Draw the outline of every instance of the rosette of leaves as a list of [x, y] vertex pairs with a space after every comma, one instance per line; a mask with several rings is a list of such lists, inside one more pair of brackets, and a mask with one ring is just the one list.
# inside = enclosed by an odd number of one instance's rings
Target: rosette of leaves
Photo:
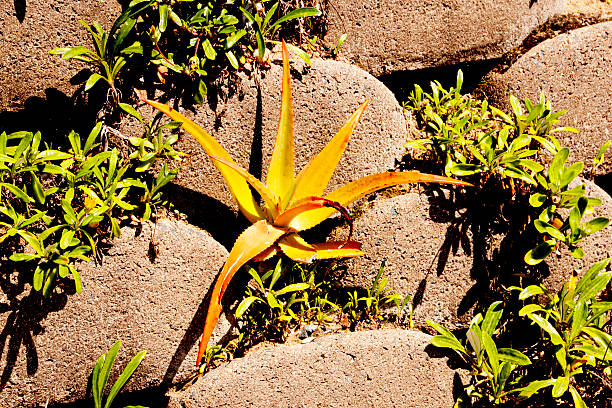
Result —
[[90, 25], [79, 19], [80, 24], [84, 26], [90, 34], [93, 44], [93, 49], [83, 46], [63, 48], [56, 48], [50, 51], [50, 54], [61, 55], [62, 60], [68, 60], [73, 59], [85, 63], [92, 72], [85, 83], [84, 90], [89, 91], [100, 79], [107, 84], [115, 104], [119, 102], [120, 96], [117, 87], [117, 80], [130, 55], [143, 53], [142, 45], [137, 40], [128, 45], [125, 44], [136, 23], [136, 19], [130, 18], [131, 14], [123, 13], [114, 23], [110, 31], [106, 33], [99, 23], [95, 21]]
[[[359, 243], [349, 240], [340, 242], [308, 243], [297, 233], [317, 225], [338, 211], [349, 216], [344, 207], [365, 195], [383, 188], [399, 184], [419, 182], [443, 183], [467, 186], [471, 184], [451, 178], [415, 172], [388, 172], [371, 175], [349, 183], [322, 197], [322, 195], [346, 147], [351, 134], [366, 106], [367, 101], [361, 105], [321, 152], [313, 158], [296, 178], [294, 160], [294, 127], [289, 64], [287, 47], [283, 44], [283, 69], [280, 117], [276, 140], [268, 170], [265, 184], [236, 164], [216, 140], [200, 127], [177, 111], [161, 103], [145, 100], [150, 104], [182, 124], [183, 128], [195, 137], [210, 157], [224, 178], [242, 214], [253, 224], [238, 237], [217, 279], [211, 297], [197, 360], [198, 365], [205, 352], [209, 340], [221, 312], [221, 299], [231, 279], [244, 264], [251, 260], [264, 260], [281, 253], [298, 262], [309, 262], [320, 259], [362, 256]], [[251, 186], [262, 198], [264, 205], [259, 205], [250, 188]]]

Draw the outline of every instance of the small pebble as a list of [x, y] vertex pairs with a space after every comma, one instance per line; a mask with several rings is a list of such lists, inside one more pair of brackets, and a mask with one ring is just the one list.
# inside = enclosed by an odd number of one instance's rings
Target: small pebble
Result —
[[303, 340], [311, 336], [318, 327], [318, 325], [314, 324], [310, 324], [308, 325], [307, 325], [303, 328], [302, 329], [298, 335], [299, 339]]

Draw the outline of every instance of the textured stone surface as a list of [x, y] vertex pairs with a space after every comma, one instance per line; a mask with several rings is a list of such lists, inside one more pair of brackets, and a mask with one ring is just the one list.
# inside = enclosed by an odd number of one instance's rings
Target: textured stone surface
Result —
[[[82, 293], [67, 296], [53, 295], [51, 304], [28, 303], [36, 300], [35, 296], [16, 297], [18, 286], [2, 285], [0, 309], [0, 354], [0, 405], [4, 407], [31, 406], [43, 406], [46, 401], [70, 401], [84, 396], [88, 377], [98, 357], [117, 340], [123, 340], [115, 367], [123, 367], [140, 349], [149, 351], [137, 373], [128, 385], [127, 389], [141, 389], [167, 383], [193, 369], [203, 322], [205, 305], [203, 301], [214, 277], [227, 255], [227, 251], [203, 231], [182, 222], [159, 220], [153, 240], [157, 243], [158, 254], [152, 263], [149, 252], [152, 232], [151, 224], [146, 224], [138, 235], [133, 228], [122, 228], [122, 234], [101, 265], [89, 263], [80, 267], [84, 287]], [[29, 290], [28, 284], [21, 290]], [[111, 381], [118, 376], [116, 371]]]
[[354, 239], [362, 243], [363, 257], [355, 259], [343, 279], [347, 286], [369, 287], [383, 260], [386, 262], [384, 276], [389, 278], [388, 288], [394, 292], [419, 298], [414, 311], [414, 319], [421, 324], [428, 318], [448, 327], [460, 327], [471, 318], [467, 310], [459, 311], [461, 303], [467, 292], [475, 285], [476, 281], [471, 275], [471, 270], [474, 265], [471, 249], [472, 245], [470, 232], [468, 249], [465, 245], [458, 245], [451, 226], [451, 217], [446, 211], [450, 210], [443, 204], [439, 207], [432, 204], [432, 200], [428, 195], [416, 193], [409, 193], [395, 197], [378, 200], [354, 222]]
[[564, 14], [584, 15], [601, 19], [606, 19], [612, 17], [612, 6], [609, 2], [598, 0], [567, 0], [567, 6], [563, 13]]
[[453, 405], [453, 383], [456, 372], [447, 366], [447, 359], [430, 357], [425, 350], [431, 337], [420, 332], [400, 330], [382, 330], [339, 334], [321, 337], [310, 343], [302, 345], [286, 345], [257, 350], [209, 373], [183, 392], [172, 395], [169, 406], [173, 408], [224, 407], [323, 407], [408, 406], [416, 408], [449, 407]]
[[52, 1], [0, 0], [0, 76], [0, 110], [13, 110], [20, 109], [28, 97], [45, 97], [47, 89], [56, 89], [69, 96], [77, 87], [70, 85], [70, 79], [84, 67], [80, 64], [63, 61], [56, 55], [49, 55], [48, 51], [54, 48], [82, 45], [90, 46], [91, 42], [87, 31], [77, 22], [80, 18], [90, 24], [95, 19], [107, 30], [121, 11], [121, 7], [116, 0], [60, 0]]
[[[389, 277], [389, 288], [396, 293], [412, 295], [416, 304], [413, 318], [422, 324], [427, 318], [450, 327], [463, 327], [473, 313], [474, 307], [485, 307], [490, 303], [489, 290], [492, 281], [509, 278], [515, 273], [525, 273], [535, 279], [540, 275], [548, 287], [558, 291], [574, 270], [585, 272], [594, 262], [612, 255], [612, 226], [586, 238], [581, 246], [587, 254], [583, 260], [574, 259], [562, 244], [559, 257], [551, 254], [546, 262], [530, 272], [526, 271], [523, 256], [529, 248], [522, 241], [520, 232], [513, 238], [500, 226], [491, 225], [486, 228], [487, 220], [478, 221], [473, 214], [463, 223], [458, 216], [452, 216], [454, 211], [447, 201], [441, 200], [430, 194], [409, 193], [391, 198], [377, 200], [354, 224], [355, 234], [354, 239], [361, 242], [365, 256], [355, 259], [344, 278], [344, 283], [350, 286], [369, 287], [382, 261], [386, 261], [384, 276]], [[604, 216], [612, 218], [612, 204], [610, 196], [591, 182], [586, 181], [587, 194], [602, 199], [604, 205], [596, 207], [594, 216]], [[585, 216], [585, 221], [593, 216]]]
[[[314, 59], [309, 69], [302, 63], [296, 62], [292, 71], [292, 83], [295, 121], [295, 153], [297, 174], [314, 155], [318, 153], [364, 100], [371, 101], [355, 130], [329, 186], [337, 186], [366, 175], [391, 169], [403, 152], [402, 145], [406, 138], [407, 124], [400, 107], [392, 93], [380, 82], [359, 68], [340, 62]], [[256, 175], [265, 174], [273, 148], [277, 130], [280, 105], [281, 67], [274, 64], [271, 69], [255, 80], [244, 79], [233, 95], [225, 101], [220, 98], [215, 111], [206, 105], [197, 107], [194, 115], [185, 113], [212, 134], [239, 164]], [[181, 162], [181, 171], [177, 179], [177, 185], [205, 194], [234, 208], [231, 197], [218, 172], [199, 144], [190, 135], [185, 135], [180, 143], [180, 149], [192, 155]]]
[[[489, 76], [481, 87], [482, 91], [487, 94], [493, 103], [504, 106], [509, 106], [508, 97], [512, 94], [521, 99], [527, 97], [534, 100], [543, 92], [551, 102], [554, 110], [568, 110], [567, 114], [561, 118], [561, 125], [571, 125], [579, 130], [580, 134], [566, 133], [558, 134], [561, 144], [571, 148], [570, 160], [583, 161], [588, 166], [604, 141], [612, 139], [612, 65], [612, 21], [575, 30], [546, 41], [533, 48], [513, 64], [506, 72]], [[604, 163], [596, 173], [600, 175], [612, 172], [612, 155], [608, 152]]]
[[395, 71], [419, 69], [455, 64], [461, 62], [496, 58], [518, 45], [533, 30], [553, 15], [562, 11], [567, 0], [500, 0], [496, 1], [470, 0], [383, 0], [368, 0], [357, 2], [346, 0], [330, 0], [327, 7], [328, 30], [325, 39], [334, 46], [343, 33], [349, 35], [340, 52], [375, 76]]

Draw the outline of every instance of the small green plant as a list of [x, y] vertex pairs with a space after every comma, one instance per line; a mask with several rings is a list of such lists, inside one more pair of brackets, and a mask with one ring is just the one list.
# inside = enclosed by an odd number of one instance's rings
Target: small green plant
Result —
[[[179, 122], [171, 122], [162, 125], [160, 122], [163, 116], [159, 111], [151, 122], [145, 122], [142, 118], [138, 111], [128, 104], [120, 103], [119, 107], [127, 113], [138, 120], [144, 128], [144, 133], [142, 137], [128, 137], [129, 143], [136, 149], [128, 156], [132, 159], [138, 160], [139, 164], [134, 171], [139, 172], [143, 172], [150, 169], [152, 165], [157, 159], [166, 157], [175, 160], [180, 161], [184, 153], [176, 151], [173, 146], [178, 140], [178, 134], [173, 132], [182, 124]], [[169, 130], [170, 134], [166, 135], [163, 130]]]
[[[593, 212], [593, 207], [601, 205], [601, 200], [591, 197], [585, 197], [586, 186], [582, 184], [570, 189], [568, 185], [582, 172], [583, 162], [578, 162], [566, 167], [565, 164], [569, 155], [569, 148], [560, 148], [551, 162], [546, 176], [539, 174], [535, 177], [544, 192], [536, 192], [530, 196], [529, 202], [534, 208], [545, 207], [534, 222], [534, 226], [538, 231], [546, 236], [545, 240], [526, 253], [524, 259], [527, 264], [533, 265], [541, 262], [561, 243], [566, 244], [575, 258], [584, 258], [584, 252], [578, 245], [582, 240], [606, 227], [610, 220], [606, 217], [597, 217], [582, 223], [583, 216]], [[569, 216], [564, 220], [561, 213], [564, 209], [569, 211]]]
[[73, 131], [70, 132], [67, 137], [69, 141], [70, 147], [69, 152], [72, 156], [62, 162], [62, 168], [70, 168], [75, 162], [82, 163], [90, 156], [101, 143], [96, 143], [96, 139], [99, 137], [103, 124], [99, 121], [92, 129], [84, 144], [79, 134]]
[[299, 272], [296, 282], [303, 282], [308, 283], [309, 289], [301, 293], [301, 297], [305, 300], [298, 304], [299, 310], [298, 314], [303, 322], [315, 322], [321, 324], [329, 323], [335, 320], [341, 311], [338, 301], [341, 296], [341, 290], [338, 286], [337, 280], [332, 277], [333, 272], [333, 268], [328, 265], [320, 263], [314, 263], [310, 265], [305, 265], [297, 263], [292, 267], [292, 273]]
[[[146, 351], [139, 352], [127, 365], [111, 388], [105, 399], [104, 393], [110, 374], [113, 365], [118, 352], [121, 345], [121, 341], [116, 341], [107, 353], [100, 356], [91, 374], [91, 385], [95, 408], [110, 408], [114, 400], [122, 389], [130, 379], [146, 355]], [[146, 408], [141, 406], [127, 406], [124, 408]]]
[[336, 55], [338, 54], [341, 47], [347, 39], [348, 37], [349, 36], [345, 33], [343, 33], [339, 38], [333, 50], [333, 54]]
[[557, 399], [569, 392], [576, 408], [587, 407], [577, 385], [577, 376], [592, 376], [596, 382], [600, 376], [612, 378], [612, 337], [606, 330], [610, 323], [609, 313], [612, 309], [612, 302], [599, 301], [597, 297], [608, 285], [612, 277], [612, 272], [606, 269], [610, 261], [609, 257], [594, 264], [579, 281], [576, 276], [565, 284], [558, 294], [552, 294], [542, 285], [532, 285], [520, 291], [519, 300], [527, 300], [543, 294], [546, 300], [544, 304], [535, 302], [525, 305], [519, 312], [519, 316], [525, 316], [541, 329], [542, 337], [539, 345], [549, 352], [545, 355], [553, 356], [557, 364], [550, 378], [534, 381], [522, 389], [519, 396], [527, 399], [544, 388], [552, 387], [552, 396]]
[[[306, 17], [313, 17], [321, 15], [320, 11], [313, 7], [302, 7], [289, 12], [272, 21], [279, 8], [281, 2], [277, 1], [264, 13], [263, 7], [255, 8], [253, 13], [242, 7], [239, 8], [243, 15], [251, 24], [257, 46], [255, 55], [257, 60], [263, 63], [266, 61], [266, 43], [275, 36], [276, 32], [281, 28], [283, 23], [294, 19]], [[310, 63], [309, 56], [302, 50], [294, 46], [289, 46], [293, 52], [296, 52], [305, 62]]]
[[398, 294], [390, 293], [386, 287], [388, 283], [388, 278], [382, 276], [384, 270], [385, 264], [383, 261], [370, 287], [361, 295], [357, 290], [348, 293], [348, 300], [344, 305], [343, 310], [347, 315], [352, 324], [365, 320], [381, 323], [387, 321], [388, 317], [384, 311], [394, 305], [397, 307], [398, 318], [401, 315], [402, 309], [408, 304], [411, 298], [409, 295], [404, 297]]
[[[93, 177], [90, 179], [89, 186], [83, 185], [78, 188], [85, 193], [84, 210], [97, 217], [95, 220], [88, 217], [82, 223], [89, 226], [97, 226], [104, 217], [108, 219], [111, 225], [110, 234], [111, 238], [120, 236], [120, 229], [118, 220], [115, 216], [117, 206], [122, 210], [131, 211], [135, 210], [137, 206], [129, 203], [125, 200], [128, 193], [135, 180], [128, 178], [124, 178], [125, 173], [129, 170], [130, 165], [122, 162], [116, 149], [113, 149], [108, 160], [108, 166], [93, 167]], [[95, 246], [92, 247], [95, 255]]]
[[79, 245], [81, 241], [75, 242], [74, 240], [69, 242], [69, 248], [62, 248], [60, 242], [55, 242], [51, 244], [47, 245], [43, 242], [52, 234], [62, 226], [55, 226], [44, 231], [37, 237], [30, 233], [23, 236], [36, 253], [15, 253], [8, 258], [15, 262], [31, 261], [36, 260], [37, 264], [33, 278], [33, 288], [37, 291], [42, 291], [43, 296], [48, 296], [53, 288], [58, 278], [66, 278], [70, 273], [74, 280], [76, 293], [80, 293], [82, 289], [82, 282], [78, 272], [72, 263], [77, 259], [89, 262], [89, 258], [85, 255], [92, 249], [86, 245]]
[[519, 391], [517, 384], [519, 378], [512, 375], [517, 366], [525, 366], [531, 364], [530, 359], [520, 351], [510, 348], [500, 348], [493, 338], [503, 313], [501, 302], [497, 301], [490, 305], [484, 317], [479, 313], [471, 321], [465, 342], [461, 343], [454, 334], [442, 326], [428, 320], [427, 323], [439, 333], [431, 339], [433, 346], [455, 350], [471, 368], [472, 374], [472, 381], [466, 390], [468, 397], [479, 399], [484, 397], [491, 403], [496, 405], [507, 401], [511, 394]]
[[[71, 154], [52, 149], [40, 150], [42, 137], [40, 132], [15, 132], [7, 135], [4, 131], [0, 136], [0, 188], [4, 188], [25, 203], [36, 202], [33, 198], [26, 193], [27, 187], [20, 188], [14, 184], [37, 172], [52, 174], [63, 173], [64, 169], [56, 164], [58, 160], [63, 160], [71, 157]], [[38, 195], [37, 200], [42, 203], [45, 199], [45, 192], [42, 192], [42, 187], [39, 180], [31, 180], [32, 193]]]
[[598, 154], [594, 157], [592, 165], [591, 176], [591, 180], [593, 177], [594, 173], [597, 168], [603, 164], [604, 160], [604, 156], [606, 152], [612, 143], [612, 141], [608, 140], [603, 144], [598, 152]]
[[[310, 284], [305, 282], [290, 283], [276, 289], [282, 275], [287, 273], [287, 268], [283, 268], [283, 260], [279, 259], [275, 267], [260, 276], [253, 268], [247, 268], [249, 274], [253, 279], [254, 285], [247, 285], [246, 296], [237, 307], [235, 314], [237, 318], [243, 317], [253, 304], [257, 303], [262, 306], [257, 314], [247, 314], [246, 318], [250, 320], [251, 326], [263, 331], [270, 337], [285, 340], [287, 329], [300, 321], [298, 304], [304, 302], [303, 292], [310, 288]], [[260, 322], [255, 321], [257, 318]]]
[[143, 222], [149, 220], [156, 206], [167, 204], [162, 195], [161, 189], [177, 176], [178, 172], [178, 169], [169, 170], [167, 165], [164, 163], [156, 178], [149, 183], [147, 183], [139, 179], [135, 180], [130, 184], [136, 187], [141, 188], [145, 191], [140, 197], [140, 201], [145, 207], [142, 218]]
[[[199, 369], [199, 373], [203, 374], [213, 368], [221, 362], [229, 359], [232, 353], [231, 351], [231, 347], [226, 346], [220, 345], [216, 345], [208, 347], [206, 352], [203, 358], [203, 363]], [[242, 341], [242, 337], [237, 340]]]
[[50, 54], [60, 55], [63, 60], [75, 59], [86, 64], [92, 71], [85, 84], [84, 90], [88, 91], [101, 79], [108, 85], [113, 104], [117, 104], [120, 99], [120, 93], [117, 87], [118, 78], [129, 57], [135, 54], [142, 54], [143, 50], [140, 42], [136, 41], [126, 47], [125, 43], [136, 24], [136, 19], [126, 17], [123, 13], [115, 22], [109, 33], [106, 33], [99, 23], [95, 21], [90, 25], [82, 20], [78, 22], [85, 27], [90, 34], [94, 46], [93, 50], [84, 46], [80, 46], [68, 48], [56, 48], [50, 51]]

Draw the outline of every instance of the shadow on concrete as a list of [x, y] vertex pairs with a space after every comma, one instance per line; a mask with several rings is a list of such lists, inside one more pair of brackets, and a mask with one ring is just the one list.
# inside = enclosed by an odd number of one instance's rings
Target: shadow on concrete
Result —
[[15, 14], [17, 18], [20, 23], [24, 23], [23, 22], [25, 18], [27, 7], [27, 1], [25, 0], [14, 0], [14, 4]]
[[[115, 399], [112, 406], [120, 407], [133, 406], [143, 406], [149, 408], [167, 408], [169, 401], [169, 397], [165, 396], [167, 389], [163, 387], [153, 387], [137, 391], [120, 393]], [[47, 406], [50, 408], [90, 408], [94, 406], [93, 398], [84, 398], [72, 402], [58, 403], [51, 403]]]
[[428, 273], [419, 283], [417, 290], [413, 297], [413, 306], [415, 310], [421, 303], [427, 288], [427, 282], [433, 272], [438, 276], [443, 275], [450, 257], [457, 254], [459, 249], [472, 258], [472, 265], [468, 279], [474, 283], [463, 297], [456, 312], [458, 317], [473, 313], [483, 312], [494, 300], [503, 300], [507, 303], [514, 301], [503, 288], [520, 283], [519, 278], [525, 284], [540, 282], [550, 274], [549, 269], [545, 262], [535, 266], [529, 266], [524, 263], [522, 257], [537, 241], [537, 233], [530, 225], [529, 204], [520, 200], [514, 201], [508, 192], [498, 186], [486, 186], [482, 189], [471, 191], [452, 190], [445, 194], [440, 188], [430, 188], [424, 189], [430, 204], [430, 217], [433, 221], [447, 224], [445, 238]]
[[609, 174], [594, 177], [594, 182], [607, 193], [612, 196], [612, 173], [607, 173]]
[[86, 100], [78, 94], [70, 97], [54, 88], [47, 88], [45, 92], [45, 97], [31, 97], [26, 100], [23, 107], [16, 111], [0, 111], [0, 132], [10, 133], [23, 130], [34, 132], [40, 131], [44, 139], [55, 147], [67, 141], [66, 136], [72, 129], [83, 135], [88, 134], [96, 121], [100, 106], [101, 95], [97, 95]]
[[0, 257], [0, 293], [3, 299], [0, 303], [0, 315], [6, 315], [4, 326], [0, 331], [0, 361], [5, 361], [0, 374], [0, 393], [11, 379], [12, 373], [18, 360], [26, 359], [26, 371], [29, 376], [33, 375], [37, 372], [39, 361], [34, 337], [44, 332], [43, 320], [51, 313], [60, 311], [65, 307], [67, 300], [75, 291], [68, 286], [60, 285], [60, 290], [56, 291], [46, 298], [29, 286], [32, 279], [34, 267], [31, 263], [21, 263], [19, 272], [17, 270], [15, 264], [4, 257]]

